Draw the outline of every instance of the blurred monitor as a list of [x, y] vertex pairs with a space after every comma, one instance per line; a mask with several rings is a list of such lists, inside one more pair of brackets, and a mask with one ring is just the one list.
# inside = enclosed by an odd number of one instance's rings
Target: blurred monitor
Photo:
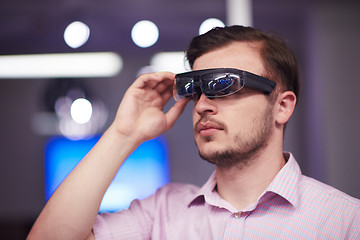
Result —
[[[145, 142], [136, 149], [129, 157], [121, 167], [110, 186], [105, 194], [101, 204], [99, 212], [112, 212], [127, 208], [132, 200], [137, 199], [143, 199], [151, 195], [159, 188], [169, 182], [168, 147], [166, 139], [162, 136], [146, 142]], [[99, 136], [93, 138], [84, 140], [71, 140], [64, 137], [55, 137], [48, 140], [45, 149], [45, 196], [47, 201], [58, 186], [83, 157], [87, 154], [99, 139]], [[101, 160], [106, 162], [106, 159]]]

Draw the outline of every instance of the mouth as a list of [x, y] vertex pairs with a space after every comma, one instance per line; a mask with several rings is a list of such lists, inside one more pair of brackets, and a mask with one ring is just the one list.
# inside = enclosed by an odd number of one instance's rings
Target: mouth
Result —
[[201, 122], [197, 123], [195, 128], [197, 133], [201, 136], [203, 137], [207, 137], [215, 134], [220, 131], [224, 130], [224, 127], [223, 127], [219, 124], [212, 122]]

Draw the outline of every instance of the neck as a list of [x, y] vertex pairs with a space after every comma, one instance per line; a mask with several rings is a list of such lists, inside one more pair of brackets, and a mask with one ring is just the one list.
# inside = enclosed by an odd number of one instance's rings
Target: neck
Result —
[[280, 151], [277, 149], [273, 151], [269, 150], [265, 150], [261, 155], [254, 159], [246, 165], [239, 166], [235, 166], [226, 169], [218, 167], [216, 169], [217, 190], [220, 196], [231, 204], [237, 209], [240, 210], [256, 202], [260, 196], [270, 184], [276, 175], [286, 163], [285, 159], [282, 152], [282, 147]]

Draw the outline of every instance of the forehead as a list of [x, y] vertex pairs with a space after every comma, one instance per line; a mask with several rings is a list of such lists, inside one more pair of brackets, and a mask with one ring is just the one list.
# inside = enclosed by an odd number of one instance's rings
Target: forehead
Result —
[[242, 42], [235, 42], [230, 44], [207, 52], [202, 55], [196, 59], [193, 66], [193, 71], [198, 70], [212, 68], [234, 68], [251, 72], [255, 74], [262, 75], [265, 71], [264, 65], [260, 53], [260, 44], [256, 43]]

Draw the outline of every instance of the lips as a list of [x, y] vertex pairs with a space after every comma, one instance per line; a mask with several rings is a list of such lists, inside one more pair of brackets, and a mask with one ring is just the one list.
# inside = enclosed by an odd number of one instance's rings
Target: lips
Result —
[[213, 122], [201, 122], [201, 121], [197, 123], [195, 127], [197, 133], [198, 133], [202, 136], [209, 136], [215, 134], [216, 132], [224, 130], [224, 127], [220, 124]]

